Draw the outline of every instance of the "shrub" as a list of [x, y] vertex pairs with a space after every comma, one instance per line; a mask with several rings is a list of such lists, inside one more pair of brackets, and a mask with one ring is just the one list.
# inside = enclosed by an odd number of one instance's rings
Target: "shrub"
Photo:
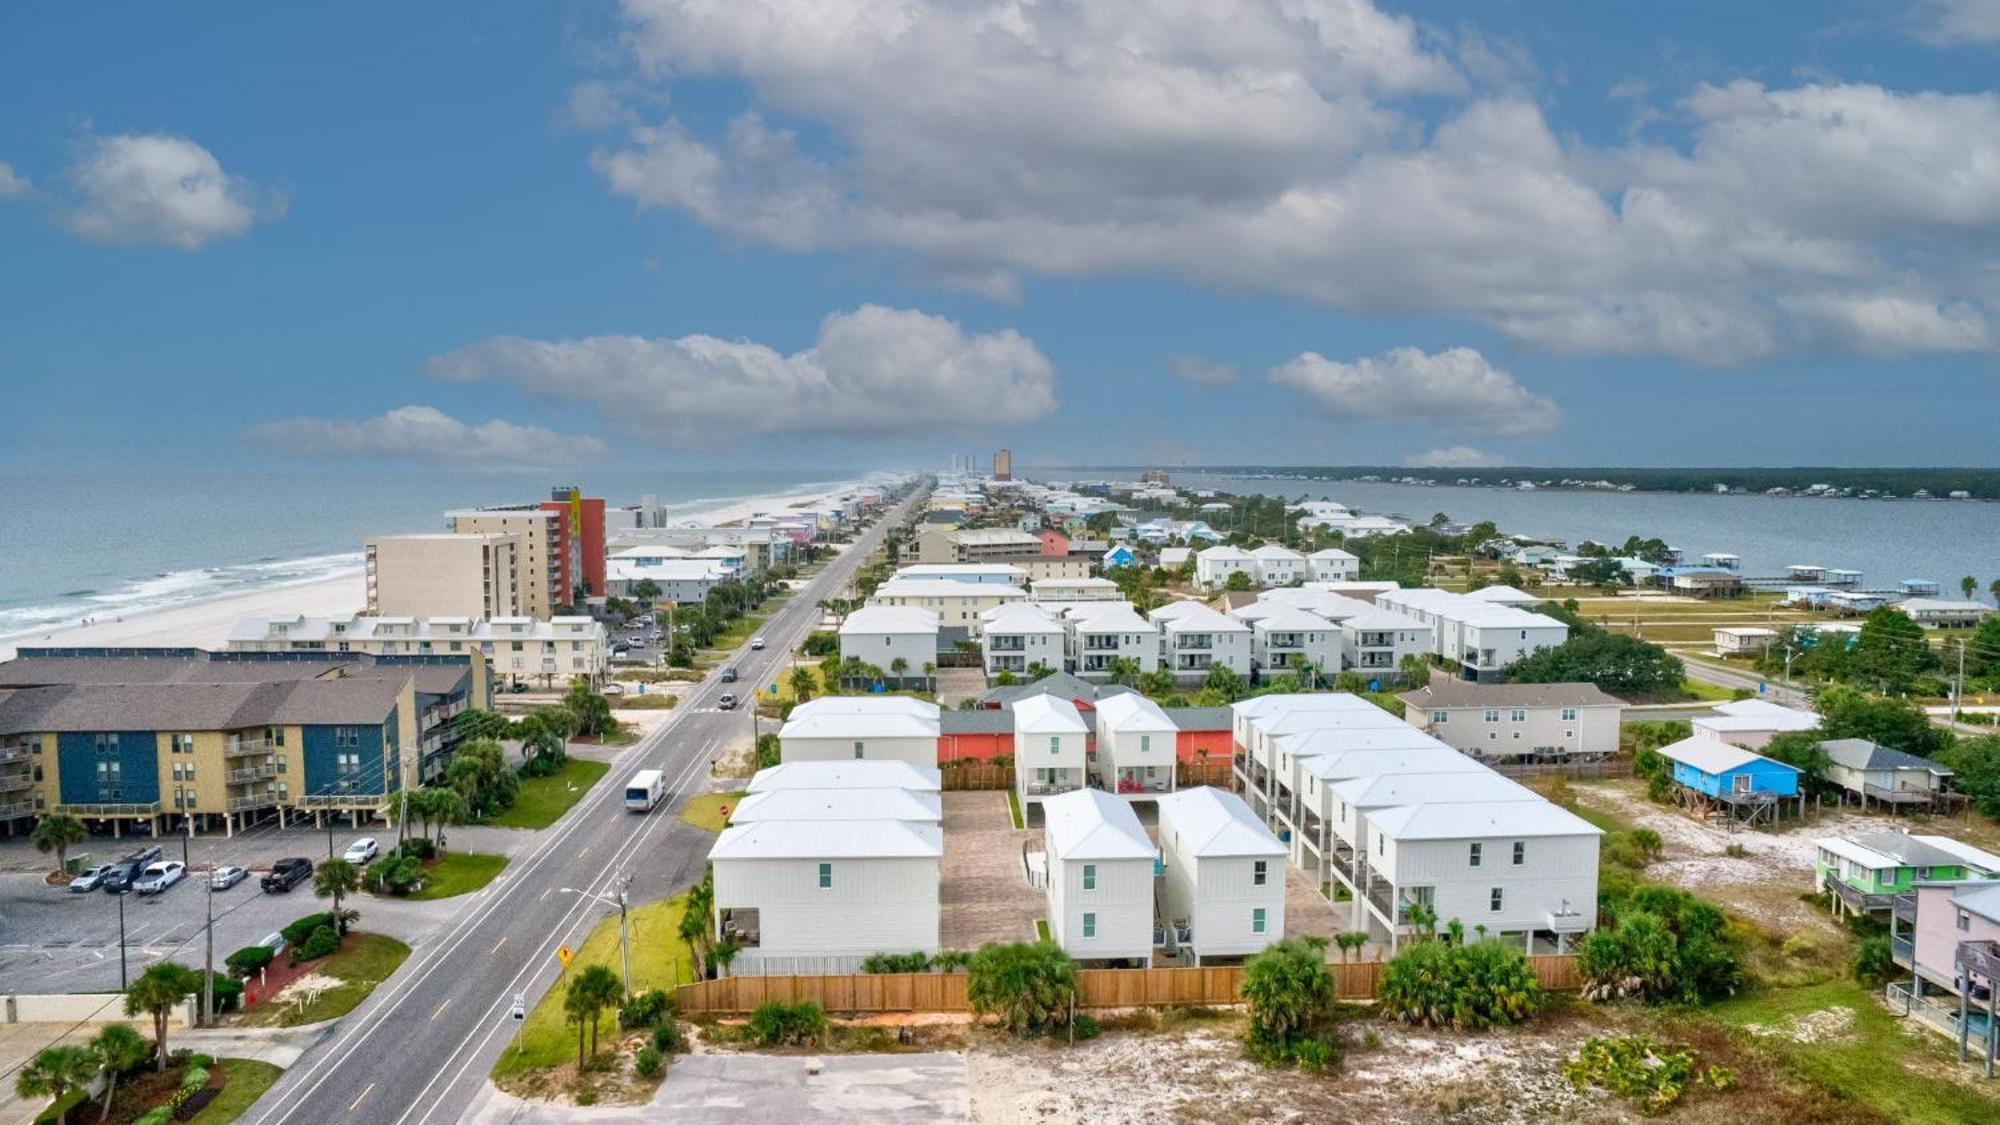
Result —
[[1266, 1066], [1294, 1064], [1308, 1070], [1323, 1070], [1338, 1062], [1341, 1045], [1327, 1026], [1334, 1007], [1334, 983], [1325, 963], [1326, 940], [1313, 937], [1282, 940], [1249, 959], [1245, 965], [1242, 991], [1249, 1008], [1251, 1025], [1245, 1040], [1246, 1054]]
[[654, 989], [630, 998], [619, 1008], [618, 1021], [620, 1029], [629, 1030], [655, 1027], [664, 1019], [670, 1019], [674, 1013], [675, 1005], [673, 998], [662, 990]]
[[927, 971], [931, 966], [931, 959], [921, 951], [902, 954], [877, 954], [869, 956], [862, 964], [861, 971], [867, 974], [908, 973], [919, 973]]
[[198, 1066], [191, 1066], [182, 1073], [181, 1088], [193, 1088], [197, 1089], [207, 1084], [211, 1073], [206, 1067]]
[[396, 850], [402, 857], [426, 861], [436, 858], [436, 844], [431, 838], [420, 836], [413, 836], [400, 844]]
[[167, 1106], [159, 1106], [133, 1120], [133, 1125], [167, 1125], [174, 1119], [174, 1109]]
[[1070, 1035], [1077, 1040], [1089, 1040], [1098, 1037], [1102, 1031], [1099, 1022], [1095, 1017], [1088, 1014], [1079, 1013], [1075, 1015], [1070, 1026]]
[[215, 1065], [215, 1060], [213, 1056], [203, 1053], [191, 1053], [186, 1056], [185, 1065], [211, 1068]]
[[807, 1001], [794, 1004], [772, 1001], [761, 1005], [753, 1011], [745, 1029], [752, 1040], [763, 1046], [808, 1045], [818, 1041], [825, 1031], [827, 1021], [823, 1010], [817, 1002]]
[[1469, 1031], [1516, 1024], [1530, 1018], [1542, 1003], [1544, 994], [1521, 949], [1497, 940], [1481, 941], [1468, 945], [1426, 939], [1404, 949], [1383, 968], [1379, 997], [1384, 1011], [1407, 1023]]
[[1564, 1066], [1563, 1073], [1574, 1088], [1581, 1090], [1594, 1084], [1631, 1100], [1643, 1114], [1656, 1114], [1674, 1106], [1696, 1082], [1717, 1090], [1728, 1090], [1737, 1083], [1734, 1071], [1712, 1066], [1697, 1072], [1695, 1053], [1690, 1048], [1665, 1046], [1643, 1035], [1597, 1037], [1586, 1042]]
[[968, 965], [968, 1000], [975, 1015], [998, 1015], [1011, 1032], [1024, 1036], [1052, 1031], [1065, 1024], [1074, 1002], [1076, 986], [1076, 965], [1060, 947], [1045, 939], [1032, 943], [988, 943], [973, 955]]
[[270, 964], [275, 955], [274, 950], [267, 946], [259, 944], [242, 948], [228, 955], [224, 962], [231, 974], [240, 979], [246, 979], [257, 974]]
[[338, 950], [338, 940], [331, 925], [323, 925], [310, 934], [303, 943], [293, 947], [290, 959], [293, 965], [331, 955]]
[[663, 1056], [661, 1052], [649, 1045], [641, 1049], [637, 1054], [635, 1061], [635, 1070], [642, 1077], [649, 1079], [656, 1078], [661, 1072], [663, 1065]]
[[302, 917], [284, 927], [280, 932], [288, 945], [296, 946], [307, 939], [318, 929], [332, 926], [334, 921], [333, 916], [330, 912], [321, 912]]
[[1579, 966], [1585, 981], [1584, 996], [1597, 1001], [1631, 995], [1651, 1002], [1704, 1003], [1733, 994], [1741, 981], [1741, 967], [1724, 931], [1724, 918], [1716, 908], [1679, 889], [1648, 886], [1631, 891], [1629, 900], [1611, 912], [1614, 924], [1594, 931], [1579, 947]]
[[1863, 939], [1857, 949], [1851, 965], [1851, 973], [1857, 981], [1873, 986], [1879, 986], [1896, 975], [1898, 970], [1894, 961], [1889, 938], [1885, 935], [1875, 935]]
[[[244, 991], [244, 984], [233, 977], [221, 974], [212, 974], [212, 991], [215, 1011], [219, 1013], [235, 1011], [240, 1007]], [[192, 1063], [190, 1065], [209, 1065], [208, 1062]]]
[[417, 857], [392, 852], [376, 860], [367, 869], [365, 881], [377, 889], [395, 895], [408, 895], [422, 879], [422, 863]]
[[678, 1023], [670, 1018], [654, 1028], [650, 1037], [650, 1044], [655, 1050], [668, 1055], [675, 1054], [685, 1050], [687, 1045]]

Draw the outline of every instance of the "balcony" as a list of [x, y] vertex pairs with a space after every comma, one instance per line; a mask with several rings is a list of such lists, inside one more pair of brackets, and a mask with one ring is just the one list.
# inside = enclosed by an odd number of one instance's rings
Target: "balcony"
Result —
[[990, 634], [987, 637], [988, 650], [994, 652], [1020, 653], [1025, 652], [1025, 636], [997, 636]]
[[38, 810], [32, 800], [15, 800], [17, 801], [0, 802], [0, 821], [10, 820], [32, 816], [36, 814]]
[[59, 804], [55, 811], [82, 817], [149, 817], [159, 815], [163, 810], [159, 801], [130, 803], [110, 802], [70, 804]]
[[1912, 935], [1905, 933], [1898, 933], [1891, 938], [1892, 959], [1898, 964], [1906, 968], [1912, 968], [1914, 964], [1914, 943]]
[[294, 800], [293, 804], [302, 809], [377, 809], [388, 801], [388, 794], [356, 792], [354, 793], [304, 794]]
[[1917, 920], [1917, 897], [1915, 893], [1896, 894], [1891, 907], [1892, 915], [1896, 920], [1908, 923], [1914, 926]]
[[0, 793], [8, 793], [24, 791], [33, 789], [36, 783], [31, 770], [11, 773], [0, 773]]
[[32, 755], [33, 749], [31, 744], [27, 742], [9, 742], [0, 744], [0, 763], [7, 763], [27, 760]]
[[1212, 659], [1209, 653], [1183, 653], [1177, 657], [1174, 669], [1178, 672], [1206, 672], [1211, 665]]
[[1184, 634], [1176, 637], [1173, 647], [1178, 650], [1207, 650], [1213, 648], [1213, 634]]
[[275, 740], [268, 738], [256, 738], [252, 739], [235, 739], [225, 742], [224, 753], [226, 757], [236, 757], [268, 752], [276, 746]]
[[272, 793], [264, 793], [229, 798], [226, 804], [227, 813], [235, 813], [273, 807], [278, 803], [278, 797]]
[[1143, 770], [1126, 769], [1117, 771], [1113, 780], [1113, 791], [1121, 795], [1154, 794], [1172, 792], [1174, 787], [1171, 770], [1164, 776], [1146, 777]]
[[1118, 636], [1092, 636], [1086, 635], [1082, 646], [1084, 651], [1099, 653], [1103, 652], [1116, 653], [1120, 648]]
[[275, 778], [279, 771], [276, 763], [272, 763], [227, 771], [225, 781], [230, 784], [246, 783]]

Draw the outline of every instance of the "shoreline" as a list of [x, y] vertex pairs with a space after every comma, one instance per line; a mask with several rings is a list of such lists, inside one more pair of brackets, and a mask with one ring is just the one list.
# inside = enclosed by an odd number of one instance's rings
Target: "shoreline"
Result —
[[[20, 647], [142, 647], [165, 646], [222, 649], [234, 624], [243, 617], [338, 616], [361, 612], [366, 604], [364, 568], [358, 563], [350, 569], [315, 578], [256, 587], [118, 615], [100, 614], [88, 625], [77, 622], [0, 636], [0, 660], [12, 660]], [[728, 500], [671, 517], [673, 525], [724, 526], [739, 523], [759, 513], [808, 506], [857, 487], [858, 479], [811, 490]]]

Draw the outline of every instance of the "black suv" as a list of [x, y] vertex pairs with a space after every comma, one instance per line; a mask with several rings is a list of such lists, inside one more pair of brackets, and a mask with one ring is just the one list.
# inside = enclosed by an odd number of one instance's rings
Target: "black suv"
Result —
[[160, 858], [163, 853], [157, 844], [139, 850], [115, 862], [99, 884], [108, 894], [125, 894], [148, 865]]
[[293, 857], [277, 860], [270, 871], [259, 881], [263, 891], [268, 893], [287, 892], [294, 886], [310, 877], [313, 871], [313, 864], [309, 859]]
[[738, 672], [732, 667], [726, 667], [721, 671], [720, 678], [720, 682], [727, 683], [736, 682], [738, 679]]

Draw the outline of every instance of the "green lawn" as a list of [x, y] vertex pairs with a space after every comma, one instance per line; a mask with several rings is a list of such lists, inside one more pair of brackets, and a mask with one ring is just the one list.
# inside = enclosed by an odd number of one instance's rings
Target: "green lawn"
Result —
[[270, 1063], [252, 1060], [223, 1058], [216, 1061], [226, 1078], [220, 1094], [190, 1120], [191, 1125], [224, 1125], [237, 1119], [269, 1089], [283, 1073], [282, 1069]]
[[1691, 678], [1685, 678], [1682, 682], [1681, 688], [1693, 701], [1710, 702], [1728, 702], [1737, 698], [1737, 689], [1711, 683]]
[[746, 793], [740, 791], [715, 794], [698, 794], [690, 798], [682, 810], [680, 816], [682, 820], [710, 832], [720, 832], [726, 824], [725, 809], [733, 810]]
[[317, 999], [302, 1010], [291, 1004], [267, 1005], [246, 1017], [245, 1023], [266, 1026], [293, 1026], [319, 1022], [345, 1015], [367, 998], [376, 986], [389, 977], [409, 956], [410, 948], [401, 942], [381, 934], [354, 932], [347, 935], [340, 951], [313, 964], [313, 972], [338, 978], [342, 983], [321, 993]]
[[1038, 939], [1042, 941], [1047, 941], [1051, 940], [1051, 931], [1050, 926], [1047, 920], [1038, 918], [1036, 921], [1036, 930]]
[[[669, 900], [647, 904], [631, 909], [629, 918], [634, 990], [669, 989], [694, 979], [687, 947], [677, 935], [685, 894]], [[566, 1021], [562, 1003], [569, 978], [565, 973], [545, 993], [520, 1028], [518, 1040], [505, 1051], [492, 1072], [494, 1079], [574, 1062], [577, 1028]], [[602, 920], [582, 944], [566, 973], [575, 973], [592, 964], [603, 965], [622, 975], [618, 917], [613, 913]], [[606, 1011], [599, 1031], [600, 1050], [607, 1036], [616, 1034], [615, 1012]]]
[[522, 780], [513, 808], [487, 822], [495, 826], [534, 829], [550, 826], [572, 807], [610, 769], [607, 763], [572, 757], [556, 774], [548, 777]]
[[503, 856], [474, 853], [449, 853], [425, 871], [423, 887], [405, 897], [418, 900], [431, 900], [452, 897], [477, 890], [486, 885], [507, 865], [508, 859]]
[[[1859, 984], [1843, 979], [1800, 988], [1759, 990], [1706, 1009], [1701, 1016], [1732, 1028], [1764, 1032], [1754, 1041], [1770, 1050], [1807, 1081], [1845, 1099], [1850, 1099], [1897, 1121], [1949, 1123], [2000, 1120], [2000, 1089], [1978, 1093], [1935, 1076], [1937, 1068], [1957, 1067], [1949, 1040], [1919, 1027], [1907, 1027]], [[1838, 1010], [1852, 1015], [1844, 1033], [1817, 1036], [1809, 1044], [1784, 1033], [1795, 1019]], [[1978, 1074], [1971, 1062], [1962, 1071], [1969, 1076]]]
[[1006, 792], [1013, 826], [1017, 830], [1023, 830], [1025, 826], [1024, 816], [1018, 792], [1011, 788]]

